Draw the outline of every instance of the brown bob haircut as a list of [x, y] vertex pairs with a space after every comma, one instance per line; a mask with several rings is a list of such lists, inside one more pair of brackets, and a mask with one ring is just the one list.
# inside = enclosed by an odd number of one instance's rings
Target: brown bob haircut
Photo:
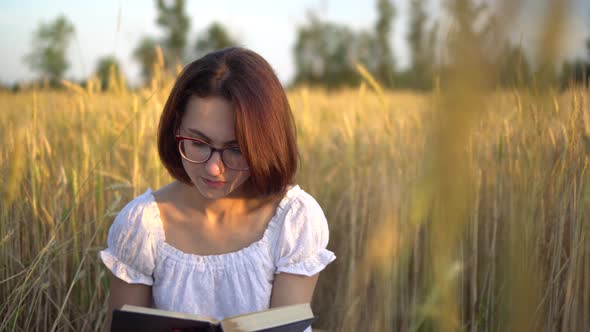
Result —
[[187, 184], [193, 184], [183, 167], [175, 136], [180, 126], [190, 96], [205, 97], [221, 97], [231, 102], [235, 110], [235, 133], [238, 144], [248, 163], [251, 176], [250, 181], [260, 195], [272, 195], [284, 192], [287, 186], [293, 182], [299, 159], [295, 134], [295, 126], [289, 104], [284, 90], [270, 65], [257, 53], [243, 48], [231, 47], [210, 53], [186, 66], [176, 81], [164, 107], [160, 120], [158, 132], [158, 149], [160, 158], [172, 177]]

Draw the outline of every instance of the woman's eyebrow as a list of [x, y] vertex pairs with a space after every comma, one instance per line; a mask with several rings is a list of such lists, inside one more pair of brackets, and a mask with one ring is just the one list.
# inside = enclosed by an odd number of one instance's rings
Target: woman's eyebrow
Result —
[[[212, 140], [206, 135], [202, 132], [196, 129], [190, 128], [186, 128], [187, 130], [193, 134], [200, 136], [203, 139], [209, 143], [212, 143]], [[224, 143], [221, 144], [223, 145], [230, 145], [237, 144], [237, 142], [235, 139]]]

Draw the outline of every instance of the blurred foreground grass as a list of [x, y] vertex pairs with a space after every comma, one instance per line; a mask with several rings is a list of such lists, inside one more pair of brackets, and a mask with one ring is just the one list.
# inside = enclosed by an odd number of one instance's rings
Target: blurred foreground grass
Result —
[[[365, 84], [358, 89], [331, 93], [310, 88], [288, 92], [297, 124], [302, 163], [297, 182], [318, 199], [326, 214], [331, 228], [330, 248], [339, 258], [322, 273], [312, 306], [320, 318], [315, 326], [332, 331], [428, 331], [451, 330], [488, 331], [590, 331], [590, 187], [588, 182], [590, 91], [579, 89], [536, 96], [524, 91], [493, 92], [478, 97], [451, 99], [437, 92], [429, 95], [406, 92], [376, 94]], [[105, 317], [108, 287], [106, 273], [96, 254], [105, 246], [108, 228], [120, 207], [150, 186], [154, 190], [170, 181], [156, 154], [156, 126], [171, 82], [137, 92], [117, 91], [102, 93], [70, 85], [69, 92], [35, 90], [16, 94], [0, 93], [0, 331], [76, 331], [99, 330]]]

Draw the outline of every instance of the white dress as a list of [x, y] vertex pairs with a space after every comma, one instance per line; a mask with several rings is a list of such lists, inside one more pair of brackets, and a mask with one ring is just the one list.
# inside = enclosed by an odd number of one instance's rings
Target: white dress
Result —
[[218, 319], [268, 309], [274, 275], [282, 272], [310, 276], [319, 272], [335, 259], [334, 253], [326, 249], [329, 237], [328, 224], [321, 208], [313, 197], [296, 185], [289, 189], [280, 202], [261, 239], [238, 251], [216, 255], [197, 255], [183, 252], [170, 245], [166, 241], [158, 206], [150, 189], [127, 204], [117, 216], [108, 233], [108, 247], [98, 254], [112, 274], [129, 283], [138, 283], [152, 286], [154, 306], [159, 309], [198, 314]]

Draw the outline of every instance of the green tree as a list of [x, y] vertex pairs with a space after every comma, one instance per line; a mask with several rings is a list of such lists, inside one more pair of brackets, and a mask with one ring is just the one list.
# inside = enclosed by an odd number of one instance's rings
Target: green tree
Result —
[[356, 33], [346, 26], [328, 22], [321, 21], [315, 13], [308, 13], [308, 24], [298, 27], [295, 45], [293, 49], [296, 66], [296, 72], [293, 84], [325, 85], [330, 88], [354, 85], [360, 83], [360, 76], [355, 67], [355, 63], [360, 63], [366, 66], [369, 71], [374, 72], [378, 69], [376, 40], [371, 33], [364, 32]]
[[177, 0], [171, 1], [157, 0], [157, 7], [158, 13], [157, 24], [165, 30], [166, 34], [162, 44], [167, 58], [172, 60], [167, 62], [169, 68], [173, 68], [178, 64], [182, 64], [185, 57], [185, 51], [187, 43], [187, 35], [190, 25], [190, 21], [185, 12], [185, 4], [184, 0]]
[[41, 23], [34, 35], [33, 42], [33, 49], [24, 59], [30, 66], [35, 71], [39, 72], [43, 79], [47, 79], [54, 84], [59, 81], [69, 66], [66, 56], [67, 50], [75, 31], [73, 24], [63, 15], [58, 17], [53, 21], [49, 23]]
[[352, 86], [358, 84], [361, 78], [356, 68], [357, 63], [361, 64], [378, 80], [386, 86], [392, 86], [395, 69], [395, 61], [391, 47], [390, 39], [396, 11], [390, 0], [377, 0], [378, 18], [373, 31], [354, 31], [346, 26], [320, 20], [319, 16], [313, 12], [308, 12], [308, 22], [297, 29], [296, 43], [293, 49], [296, 65], [294, 84], [324, 85], [330, 88], [336, 88], [342, 86]]
[[202, 56], [207, 53], [213, 51], [233, 46], [237, 46], [240, 42], [236, 38], [232, 37], [227, 30], [222, 24], [217, 22], [212, 22], [208, 27], [197, 39], [195, 47], [196, 52], [198, 57]]
[[582, 84], [584, 85], [588, 84], [590, 75], [590, 64], [586, 63], [587, 62], [577, 59], [573, 61], [564, 61], [561, 71], [560, 79], [562, 87], [566, 87], [572, 85]]
[[561, 75], [560, 79], [562, 87], [566, 87], [573, 84], [590, 85], [590, 39], [586, 42], [587, 54], [587, 59], [577, 59], [573, 61], [564, 61], [561, 71]]
[[412, 0], [410, 10], [410, 23], [408, 37], [407, 35], [411, 53], [411, 63], [408, 77], [410, 86], [417, 88], [427, 88], [431, 87], [433, 72], [433, 64], [436, 60], [434, 52], [436, 40], [436, 25], [430, 33], [430, 39], [426, 34], [426, 25], [428, 18], [424, 6], [424, 0]]
[[101, 83], [101, 89], [106, 90], [119, 85], [121, 74], [119, 62], [114, 56], [106, 56], [99, 59], [96, 66], [95, 75], [100, 79]]
[[501, 86], [508, 87], [522, 87], [530, 83], [532, 73], [531, 72], [531, 68], [523, 49], [521, 46], [514, 46], [507, 42], [501, 55], [499, 61], [498, 79]]
[[[452, 27], [448, 35], [446, 47], [448, 58], [445, 70], [460, 71], [466, 68], [481, 68], [482, 72], [491, 70], [493, 64], [497, 62], [500, 54], [497, 49], [498, 36], [496, 28], [494, 16], [488, 10], [488, 6], [483, 2], [474, 3], [472, 0], [447, 0], [446, 7], [452, 20]], [[492, 77], [493, 73], [489, 72], [485, 77]]]
[[377, 78], [381, 82], [387, 86], [391, 86], [393, 82], [393, 77], [395, 68], [395, 64], [390, 41], [393, 25], [393, 21], [396, 15], [396, 11], [390, 0], [378, 0], [377, 4], [378, 16], [375, 28], [377, 45], [377, 56], [378, 66], [377, 71], [373, 73]]
[[152, 79], [154, 72], [154, 66], [157, 61], [157, 56], [156, 49], [158, 46], [158, 42], [154, 39], [150, 37], [143, 37], [139, 44], [135, 49], [133, 53], [133, 58], [140, 63], [141, 68], [141, 72], [144, 82], [148, 82]]

